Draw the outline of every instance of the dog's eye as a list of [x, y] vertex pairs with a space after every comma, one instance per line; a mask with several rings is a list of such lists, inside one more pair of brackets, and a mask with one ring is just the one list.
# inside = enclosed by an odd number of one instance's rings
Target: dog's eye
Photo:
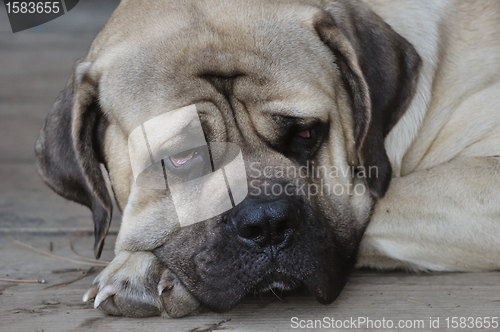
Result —
[[183, 152], [179, 154], [172, 156], [169, 157], [172, 163], [175, 167], [180, 167], [193, 158], [195, 154], [195, 150], [193, 150], [189, 152]]
[[313, 136], [311, 136], [311, 131], [309, 130], [304, 130], [306, 131], [301, 131], [296, 133], [295, 135], [302, 138], [309, 139]]
[[288, 144], [285, 145], [284, 154], [290, 158], [294, 159], [301, 163], [313, 157], [319, 145], [319, 141], [322, 137], [322, 124], [318, 122], [313, 124], [309, 123], [304, 125], [302, 123], [291, 128]]
[[318, 132], [317, 127], [317, 126], [312, 127], [308, 125], [308, 128], [297, 128], [293, 130], [292, 131], [292, 142], [291, 140], [292, 145], [297, 144], [301, 145], [305, 147], [314, 145], [318, 137], [317, 132]]
[[169, 181], [169, 183], [180, 183], [196, 179], [210, 173], [213, 169], [213, 168], [208, 147], [207, 145], [180, 152], [169, 156], [165, 159], [163, 164], [164, 170]]

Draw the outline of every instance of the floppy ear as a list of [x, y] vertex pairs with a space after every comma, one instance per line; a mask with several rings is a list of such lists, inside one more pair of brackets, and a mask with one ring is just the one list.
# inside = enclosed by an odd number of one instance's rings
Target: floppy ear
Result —
[[36, 162], [39, 173], [43, 179], [54, 191], [60, 195], [90, 208], [93, 215], [95, 238], [94, 250], [96, 258], [99, 258], [104, 244], [104, 240], [110, 225], [112, 213], [112, 203], [107, 190], [100, 167], [100, 163], [104, 163], [103, 151], [101, 144], [107, 124], [106, 119], [102, 113], [98, 104], [96, 86], [86, 74], [90, 63], [81, 63], [76, 68], [66, 87], [61, 93], [47, 117], [36, 144]]
[[365, 177], [366, 182], [372, 194], [377, 197], [383, 197], [388, 188], [392, 175], [392, 169], [384, 147], [385, 137], [407, 109], [416, 89], [421, 63], [421, 59], [415, 49], [408, 41], [398, 34], [376, 14], [367, 8], [346, 1], [342, 8], [331, 8], [316, 17], [315, 28], [319, 36], [334, 54], [346, 88], [351, 97], [353, 112], [354, 132], [359, 165], [366, 168], [376, 166], [379, 175], [375, 178]]

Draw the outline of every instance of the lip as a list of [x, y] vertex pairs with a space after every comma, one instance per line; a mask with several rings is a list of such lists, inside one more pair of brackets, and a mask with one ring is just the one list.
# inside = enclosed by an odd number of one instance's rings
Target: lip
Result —
[[298, 288], [303, 285], [303, 281], [299, 280], [292, 276], [279, 272], [277, 270], [273, 270], [262, 277], [260, 282], [256, 285], [255, 285], [253, 289], [258, 292], [265, 292], [275, 288], [282, 289], [280, 290], [285, 291], [292, 290]]
[[[335, 275], [332, 270], [326, 271], [313, 267], [304, 275], [304, 269], [298, 269], [294, 266], [280, 263], [264, 266], [255, 271], [246, 273], [242, 271], [232, 270], [229, 265], [226, 276], [216, 275], [209, 271], [203, 271], [196, 265], [188, 269], [177, 261], [162, 261], [172, 270], [190, 293], [204, 306], [219, 313], [228, 311], [235, 307], [246, 295], [254, 293], [263, 293], [274, 289], [288, 292], [299, 289], [316, 298], [319, 303], [329, 304], [338, 296], [346, 281], [344, 278]], [[164, 256], [160, 247], [155, 253], [160, 257]], [[331, 266], [339, 265], [332, 262]], [[225, 279], [221, 283], [220, 279]]]

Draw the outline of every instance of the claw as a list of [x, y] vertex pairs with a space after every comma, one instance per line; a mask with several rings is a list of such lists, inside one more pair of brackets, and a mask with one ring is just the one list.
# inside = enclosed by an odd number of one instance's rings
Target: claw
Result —
[[107, 285], [99, 292], [95, 298], [94, 304], [94, 308], [98, 308], [101, 302], [105, 301], [106, 299], [115, 294], [116, 294], [116, 290], [114, 286], [112, 285]]
[[160, 295], [162, 294], [164, 290], [171, 290], [174, 286], [174, 279], [169, 275], [160, 280], [160, 281], [157, 288], [158, 290], [158, 295]]
[[[186, 288], [182, 284], [176, 276], [170, 270], [166, 269], [163, 273], [158, 286], [158, 292], [163, 303], [163, 306], [167, 315], [172, 318], [182, 317], [192, 313], [200, 307], [200, 304]], [[168, 292], [164, 292], [164, 290], [171, 290]]]
[[97, 284], [94, 284], [86, 291], [82, 299], [84, 303], [91, 299], [95, 298], [98, 292], [98, 288]]

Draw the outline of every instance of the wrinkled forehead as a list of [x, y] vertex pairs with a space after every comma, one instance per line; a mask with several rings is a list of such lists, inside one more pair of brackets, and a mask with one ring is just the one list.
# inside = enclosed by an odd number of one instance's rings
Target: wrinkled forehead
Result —
[[241, 12], [231, 7], [225, 11], [235, 11], [217, 17], [214, 10], [207, 10], [208, 14], [200, 15], [197, 22], [183, 23], [176, 27], [169, 26], [163, 30], [158, 27], [151, 33], [144, 31], [143, 38], [135, 38], [117, 45], [98, 58], [94, 67], [100, 71], [100, 101], [108, 111], [118, 118], [123, 129], [130, 131], [143, 122], [170, 110], [174, 110], [188, 105], [211, 100], [214, 96], [214, 87], [206, 77], [213, 77], [231, 80], [231, 95], [249, 108], [262, 112], [281, 113], [286, 116], [306, 116], [325, 117], [327, 105], [334, 97], [335, 70], [333, 55], [317, 36], [307, 20], [308, 12], [295, 15], [293, 10], [283, 14], [283, 9], [262, 13], [254, 11]]

